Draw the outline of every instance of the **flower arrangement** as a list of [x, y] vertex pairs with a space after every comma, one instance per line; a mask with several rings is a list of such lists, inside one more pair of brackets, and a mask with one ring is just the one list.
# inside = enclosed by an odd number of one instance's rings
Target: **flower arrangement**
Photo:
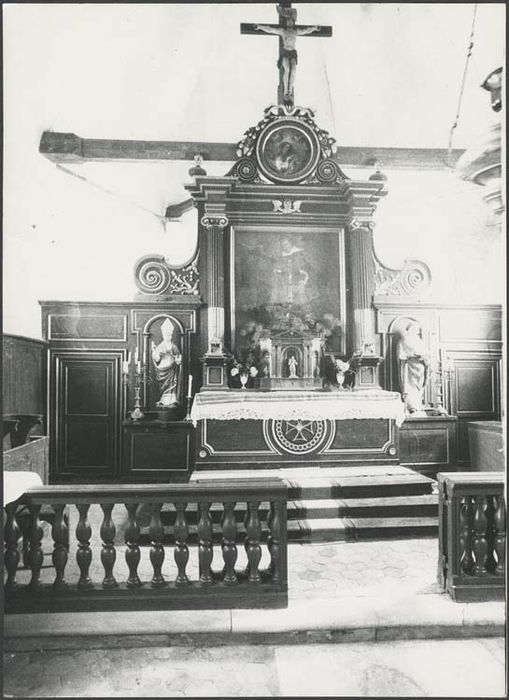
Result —
[[258, 368], [254, 365], [246, 363], [239, 363], [236, 360], [230, 369], [230, 383], [231, 388], [251, 388], [255, 385], [255, 381], [258, 376], [259, 372]]

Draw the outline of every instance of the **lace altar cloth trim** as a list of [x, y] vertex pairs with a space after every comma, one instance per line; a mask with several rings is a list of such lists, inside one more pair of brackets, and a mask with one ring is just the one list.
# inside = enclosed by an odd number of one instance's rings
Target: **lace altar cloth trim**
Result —
[[394, 419], [399, 427], [405, 419], [404, 405], [399, 393], [386, 391], [374, 392], [333, 392], [305, 391], [298, 392], [290, 391], [264, 392], [248, 390], [234, 390], [234, 391], [198, 393], [194, 399], [191, 415], [193, 422], [202, 419], [225, 420], [253, 419], [308, 420], [331, 419], [339, 420], [354, 419]]

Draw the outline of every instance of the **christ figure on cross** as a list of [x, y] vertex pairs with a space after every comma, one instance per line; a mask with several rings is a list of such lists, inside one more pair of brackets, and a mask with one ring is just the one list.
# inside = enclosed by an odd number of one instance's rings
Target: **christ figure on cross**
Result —
[[284, 99], [285, 103], [290, 104], [293, 102], [293, 93], [297, 61], [296, 40], [297, 36], [311, 34], [320, 30], [319, 26], [299, 27], [296, 26], [294, 16], [291, 14], [285, 18], [283, 26], [265, 25], [255, 25], [255, 29], [262, 31], [268, 34], [273, 34], [277, 35], [281, 38], [283, 46], [277, 64], [278, 68], [283, 68], [283, 79]]

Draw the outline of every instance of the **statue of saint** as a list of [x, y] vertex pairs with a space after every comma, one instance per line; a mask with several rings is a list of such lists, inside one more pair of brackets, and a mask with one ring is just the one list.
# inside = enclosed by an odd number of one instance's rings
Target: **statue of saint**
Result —
[[422, 338], [422, 330], [419, 324], [413, 321], [408, 325], [398, 341], [397, 350], [397, 355], [399, 366], [400, 386], [407, 413], [416, 416], [424, 416], [423, 397], [423, 391], [427, 380], [430, 362], [428, 353]]
[[168, 318], [161, 324], [161, 331], [163, 338], [162, 342], [157, 345], [152, 340], [151, 351], [157, 380], [158, 380], [161, 393], [158, 401], [156, 405], [160, 407], [166, 407], [175, 406], [180, 404], [179, 398], [181, 381], [181, 367], [182, 357], [180, 349], [173, 341], [174, 326]]
[[283, 20], [285, 26], [255, 25], [255, 28], [268, 34], [274, 34], [280, 36], [282, 41], [283, 47], [277, 63], [278, 68], [283, 68], [283, 81], [284, 99], [285, 103], [292, 103], [297, 62], [296, 40], [297, 36], [311, 34], [321, 29], [317, 26], [297, 28], [295, 24], [295, 16], [290, 12]]
[[298, 378], [297, 371], [298, 364], [296, 359], [294, 355], [290, 356], [287, 362], [288, 364], [289, 374], [289, 378]]

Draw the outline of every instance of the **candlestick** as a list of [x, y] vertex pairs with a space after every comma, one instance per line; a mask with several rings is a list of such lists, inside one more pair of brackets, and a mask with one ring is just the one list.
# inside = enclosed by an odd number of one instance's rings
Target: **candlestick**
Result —
[[193, 378], [191, 374], [190, 373], [188, 380], [188, 391], [187, 395], [189, 399], [190, 398], [192, 397], [192, 386]]
[[133, 353], [129, 352], [127, 361], [129, 366], [130, 365], [131, 365], [132, 358], [132, 354]]
[[137, 360], [137, 372], [139, 376], [141, 373], [141, 364], [139, 360]]
[[135, 364], [138, 365], [139, 361], [138, 348], [137, 346], [135, 349]]

